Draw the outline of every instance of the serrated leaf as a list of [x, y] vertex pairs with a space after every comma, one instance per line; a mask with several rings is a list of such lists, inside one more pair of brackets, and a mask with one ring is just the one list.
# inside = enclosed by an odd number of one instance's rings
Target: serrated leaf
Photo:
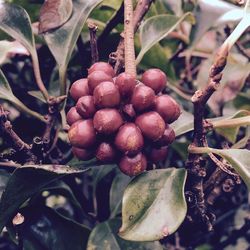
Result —
[[161, 250], [163, 249], [160, 243], [158, 242], [150, 242], [146, 243], [136, 242], [127, 241], [120, 238], [117, 234], [119, 227], [121, 223], [120, 219], [112, 219], [105, 222], [98, 224], [93, 230], [90, 235], [88, 243], [87, 250], [107, 250], [111, 249], [118, 250], [130, 250], [134, 249], [139, 250]]
[[[96, 5], [100, 3], [103, 0], [75, 0], [73, 3], [73, 13], [70, 19], [61, 27], [52, 32], [44, 34], [44, 37], [55, 59], [59, 66], [59, 72], [61, 76], [61, 80], [65, 78], [66, 69], [77, 40], [80, 34], [84, 24], [92, 10], [94, 9]], [[63, 86], [63, 92], [65, 92], [60, 94], [65, 94], [66, 88], [67, 87]], [[60, 84], [65, 84], [64, 82]]]
[[39, 33], [43, 33], [59, 27], [65, 23], [70, 17], [72, 13], [73, 7], [72, 0], [48, 0], [44, 2], [40, 11], [39, 22]]
[[21, 7], [17, 5], [6, 3], [1, 3], [0, 6], [0, 29], [1, 29], [14, 38], [19, 41], [30, 51], [30, 50], [34, 50], [34, 38], [32, 32], [31, 26], [30, 19], [26, 11]]
[[122, 226], [118, 234], [124, 239], [134, 241], [152, 241], [161, 239], [176, 231], [185, 218], [187, 210], [187, 206], [184, 194], [184, 188], [186, 177], [186, 169], [167, 168], [169, 169], [152, 170], [141, 174], [133, 179], [127, 187], [123, 195], [122, 208]]
[[75, 222], [70, 219], [65, 217], [58, 213], [54, 210], [48, 207], [40, 207], [36, 206], [34, 207], [29, 207], [21, 211], [25, 218], [24, 222], [20, 227], [20, 235], [23, 241], [24, 249], [29, 250], [48, 250], [52, 249], [69, 250], [79, 250], [86, 249], [88, 238], [90, 233], [89, 229]]
[[34, 195], [42, 189], [48, 184], [53, 181], [65, 175], [81, 173], [87, 171], [88, 169], [71, 168], [67, 166], [55, 165], [28, 165], [16, 169], [11, 176], [3, 193], [0, 202], [0, 232], [6, 224], [15, 214], [21, 204]]
[[161, 40], [164, 38], [178, 26], [181, 22], [185, 20], [189, 20], [192, 24], [194, 21], [193, 17], [191, 13], [187, 13], [180, 17], [180, 18], [174, 15], [170, 15], [166, 14], [158, 15], [147, 19], [142, 25], [140, 29], [141, 50], [138, 55], [136, 59], [136, 63], [138, 64], [141, 60], [144, 55], [147, 51]]

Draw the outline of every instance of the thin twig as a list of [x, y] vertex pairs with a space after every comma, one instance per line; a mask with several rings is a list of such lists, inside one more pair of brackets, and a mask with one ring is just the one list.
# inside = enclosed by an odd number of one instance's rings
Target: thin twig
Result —
[[95, 23], [89, 22], [88, 21], [88, 25], [90, 36], [90, 44], [91, 50], [92, 64], [93, 64], [98, 61], [99, 61], [99, 56], [97, 44], [97, 40], [96, 33], [98, 29], [97, 25], [93, 24]]

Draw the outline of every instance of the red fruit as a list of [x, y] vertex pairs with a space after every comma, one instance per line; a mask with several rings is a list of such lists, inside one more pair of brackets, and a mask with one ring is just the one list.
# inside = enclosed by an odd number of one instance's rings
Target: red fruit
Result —
[[147, 86], [153, 89], [155, 92], [157, 94], [163, 90], [166, 86], [167, 80], [166, 74], [162, 71], [159, 69], [150, 69], [146, 71], [145, 71], [143, 75], [142, 76], [142, 82]]
[[67, 122], [70, 126], [77, 121], [82, 119], [81, 115], [78, 113], [75, 107], [71, 107], [67, 114], [66, 118]]
[[166, 127], [163, 135], [156, 143], [156, 145], [162, 147], [162, 146], [166, 146], [172, 143], [175, 139], [175, 133], [173, 129], [167, 124], [166, 123]]
[[140, 130], [139, 129], [134, 123], [127, 123], [121, 127], [118, 132], [115, 139], [115, 144], [118, 149], [124, 153], [129, 155], [133, 155], [139, 153], [142, 148], [144, 144], [144, 140]]
[[96, 110], [94, 103], [94, 100], [92, 96], [84, 96], [80, 98], [79, 99], [76, 104], [76, 109], [79, 114], [84, 118], [90, 118], [95, 114]]
[[88, 75], [88, 82], [90, 93], [93, 93], [94, 89], [101, 83], [106, 81], [111, 82], [113, 82], [113, 80], [111, 76], [102, 71], [93, 71], [92, 73]]
[[72, 98], [76, 101], [81, 97], [87, 95], [89, 95], [89, 91], [88, 80], [85, 78], [77, 80], [73, 83], [70, 89], [70, 94]]
[[136, 85], [136, 81], [135, 77], [132, 76], [124, 72], [120, 74], [119, 74], [115, 81], [115, 83], [119, 90], [120, 94], [124, 97], [128, 97], [132, 94], [134, 89]]
[[169, 124], [176, 120], [177, 120], [181, 113], [180, 108], [180, 107], [176, 101], [171, 97], [168, 95], [160, 95], [162, 96], [158, 96], [155, 101], [155, 111], [157, 111], [162, 117], [165, 121], [165, 122]]
[[120, 101], [120, 95], [118, 90], [116, 86], [111, 82], [102, 82], [95, 88], [93, 96], [94, 96], [94, 102], [97, 107], [102, 108], [111, 108], [116, 106], [119, 105]]
[[143, 111], [153, 106], [155, 99], [155, 95], [154, 91], [150, 88], [144, 85], [138, 85], [134, 90], [131, 100], [131, 102], [136, 110], [139, 111]]
[[103, 62], [96, 62], [98, 63], [94, 63], [88, 70], [88, 74], [90, 74], [95, 71], [102, 71], [106, 73], [106, 74], [112, 76], [110, 77], [114, 77], [115, 75], [115, 74], [114, 70], [110, 64]]
[[104, 134], [111, 134], [115, 132], [119, 129], [123, 122], [122, 118], [119, 112], [115, 109], [102, 109], [98, 111], [97, 111], [93, 119], [94, 127], [99, 133]]
[[161, 116], [156, 112], [152, 111], [143, 114], [137, 117], [135, 122], [137, 126], [141, 129], [143, 135], [149, 139], [155, 141], [159, 140], [162, 136], [164, 134], [165, 128], [165, 123]]
[[106, 163], [113, 162], [115, 160], [117, 153], [115, 149], [111, 144], [106, 142], [102, 142], [98, 147], [96, 151], [96, 158], [102, 162]]
[[137, 175], [146, 170], [147, 166], [147, 159], [141, 152], [133, 157], [123, 156], [120, 161], [119, 166], [120, 170], [125, 174], [131, 176], [133, 176]]
[[93, 152], [94, 151], [79, 148], [75, 147], [72, 147], [72, 151], [75, 157], [76, 157], [80, 160], [86, 161], [92, 159], [94, 155]]
[[96, 134], [94, 128], [92, 119], [87, 119], [89, 120], [81, 120], [74, 123], [69, 130], [68, 134], [70, 142], [71, 142], [72, 146], [81, 148], [88, 149], [95, 145], [96, 141]]
[[157, 163], [157, 162], [165, 160], [167, 156], [168, 152], [168, 148], [166, 145], [165, 147], [157, 148], [152, 148], [150, 154], [149, 153], [149, 158], [153, 163]]

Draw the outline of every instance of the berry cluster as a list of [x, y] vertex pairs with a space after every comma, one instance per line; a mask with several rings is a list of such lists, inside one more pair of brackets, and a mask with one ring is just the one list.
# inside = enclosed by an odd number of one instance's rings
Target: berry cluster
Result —
[[67, 114], [67, 122], [71, 126], [68, 133], [70, 141], [73, 147], [73, 152], [76, 157], [82, 160], [89, 160], [95, 156], [101, 162], [106, 163], [119, 162], [119, 167], [121, 171], [128, 175], [132, 176], [144, 171], [147, 167], [148, 160], [153, 163], [166, 159], [168, 149], [168, 145], [174, 141], [175, 135], [169, 124], [176, 120], [180, 114], [180, 108], [174, 99], [167, 95], [160, 93], [166, 87], [167, 79], [165, 73], [158, 69], [148, 69], [142, 76], [141, 82], [137, 81], [134, 77], [126, 73], [122, 73], [116, 77], [113, 69], [108, 63], [98, 62], [91, 66], [88, 71], [88, 77], [77, 81], [72, 84], [70, 91], [70, 95], [76, 102], [76, 106], [71, 108]]

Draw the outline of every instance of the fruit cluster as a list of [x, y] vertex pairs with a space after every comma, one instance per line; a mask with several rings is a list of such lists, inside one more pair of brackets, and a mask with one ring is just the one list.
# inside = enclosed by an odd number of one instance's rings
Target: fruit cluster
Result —
[[126, 73], [121, 73], [116, 77], [113, 69], [108, 63], [102, 62], [97, 62], [90, 67], [88, 71], [88, 77], [77, 81], [72, 84], [70, 91], [70, 95], [76, 102], [76, 106], [71, 108], [67, 114], [67, 122], [71, 126], [68, 133], [69, 139], [73, 147], [73, 152], [76, 157], [82, 160], [89, 160], [95, 156], [100, 162], [106, 163], [119, 162], [119, 167], [121, 171], [128, 175], [132, 176], [144, 171], [147, 167], [148, 161], [154, 163], [165, 159], [168, 151], [168, 145], [172, 143], [175, 138], [175, 134], [169, 125], [179, 117], [180, 113], [180, 108], [174, 99], [167, 95], [160, 93], [166, 87], [167, 79], [165, 73], [158, 69], [148, 69], [142, 76], [141, 82], [137, 81], [134, 77]]

